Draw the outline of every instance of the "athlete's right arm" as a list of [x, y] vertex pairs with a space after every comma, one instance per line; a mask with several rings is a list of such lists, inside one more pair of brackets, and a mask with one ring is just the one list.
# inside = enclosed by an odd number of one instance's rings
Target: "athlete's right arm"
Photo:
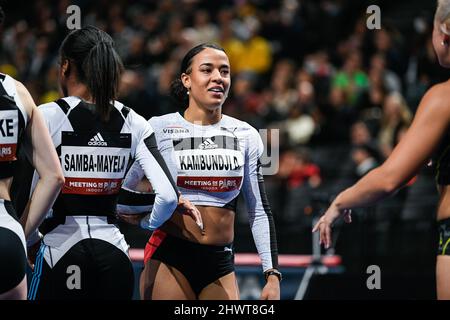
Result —
[[348, 223], [352, 220], [349, 215], [350, 209], [372, 205], [385, 198], [407, 183], [429, 159], [442, 138], [447, 132], [450, 122], [450, 104], [448, 100], [448, 91], [450, 86], [447, 82], [433, 86], [424, 96], [419, 106], [411, 126], [387, 160], [379, 167], [371, 171], [352, 186], [339, 194], [313, 229], [320, 232], [320, 242], [328, 248], [331, 244], [331, 228], [334, 221], [342, 214]]
[[31, 156], [31, 160], [40, 177], [32, 196], [21, 218], [21, 222], [24, 227], [26, 237], [39, 226], [48, 211], [52, 206], [64, 182], [64, 178], [59, 159], [45, 123], [45, 121], [40, 111], [36, 106], [29, 92], [21, 83], [16, 81], [16, 86], [19, 97], [26, 110], [30, 120], [27, 129], [27, 138], [30, 139], [32, 151]]

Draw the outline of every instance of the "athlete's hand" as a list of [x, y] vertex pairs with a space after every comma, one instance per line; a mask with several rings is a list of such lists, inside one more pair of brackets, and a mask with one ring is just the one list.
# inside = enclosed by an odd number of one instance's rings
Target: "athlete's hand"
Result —
[[136, 214], [132, 214], [118, 213], [117, 216], [119, 219], [130, 224], [135, 225], [140, 225], [140, 222], [144, 216], [148, 214], [149, 213]]
[[180, 196], [179, 199], [177, 209], [176, 209], [179, 213], [189, 215], [196, 223], [203, 233], [204, 231], [204, 227], [200, 211], [188, 200]]
[[331, 205], [325, 213], [319, 220], [314, 227], [312, 231], [314, 232], [319, 231], [320, 237], [319, 243], [324, 245], [327, 250], [331, 246], [332, 232], [332, 226], [336, 219], [337, 219], [341, 216], [343, 216], [345, 223], [352, 223], [351, 213], [351, 209], [340, 210], [332, 203]]
[[270, 275], [267, 280], [267, 282], [262, 291], [261, 294], [260, 300], [280, 300], [280, 282], [278, 278], [274, 275]]
[[37, 241], [36, 243], [31, 246], [27, 247], [27, 257], [28, 263], [32, 271], [34, 271], [35, 264], [37, 253], [38, 252], [41, 245], [41, 241]]

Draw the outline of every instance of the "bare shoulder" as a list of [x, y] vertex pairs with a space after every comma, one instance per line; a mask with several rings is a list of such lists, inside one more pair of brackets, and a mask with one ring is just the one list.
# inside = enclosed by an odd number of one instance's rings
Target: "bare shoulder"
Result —
[[450, 80], [445, 82], [437, 84], [431, 87], [425, 94], [419, 106], [418, 112], [425, 112], [427, 109], [431, 112], [439, 112], [442, 116], [446, 115], [450, 117]]
[[17, 92], [21, 101], [28, 115], [31, 116], [34, 108], [36, 107], [35, 103], [31, 95], [28, 90], [20, 81], [14, 80], [16, 87]]

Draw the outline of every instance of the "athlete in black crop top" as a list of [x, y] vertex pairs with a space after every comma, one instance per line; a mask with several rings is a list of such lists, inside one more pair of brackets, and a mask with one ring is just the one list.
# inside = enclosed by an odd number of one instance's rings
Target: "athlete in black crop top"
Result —
[[[351, 222], [350, 210], [353, 208], [371, 205], [385, 198], [407, 183], [429, 159], [435, 151], [437, 151], [435, 159], [436, 169], [436, 179], [440, 193], [440, 199], [438, 207], [437, 218], [439, 226], [440, 240], [438, 251], [436, 271], [437, 291], [437, 299], [450, 299], [450, 225], [449, 150], [450, 146], [448, 136], [450, 120], [450, 79], [429, 89], [423, 98], [419, 106], [412, 125], [383, 165], [371, 171], [353, 186], [340, 193], [313, 229], [320, 232], [320, 242], [328, 248], [331, 244], [331, 230], [333, 222], [342, 215], [346, 222]], [[433, 45], [441, 66], [450, 69], [450, 14], [450, 2], [439, 1], [434, 21], [433, 38], [432, 36]]]
[[[26, 267], [26, 250], [25, 235], [28, 237], [30, 228], [36, 227], [52, 204], [58, 193], [64, 180], [56, 153], [53, 147], [48, 131], [45, 127], [45, 123], [28, 90], [19, 82], [7, 75], [0, 73], [0, 299], [26, 299], [27, 294]], [[10, 188], [16, 168], [18, 149], [22, 145], [27, 145], [32, 156], [30, 158], [41, 178], [38, 180], [36, 189], [24, 213], [20, 212], [26, 221], [25, 234], [23, 228], [19, 223], [16, 211], [11, 202]], [[0, 26], [4, 18], [3, 12], [0, 7]]]

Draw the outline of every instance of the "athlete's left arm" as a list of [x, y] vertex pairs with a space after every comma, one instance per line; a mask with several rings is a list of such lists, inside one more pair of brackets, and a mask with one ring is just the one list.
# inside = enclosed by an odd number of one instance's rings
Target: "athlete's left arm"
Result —
[[447, 132], [450, 119], [450, 104], [448, 100], [450, 86], [447, 82], [432, 87], [424, 96], [419, 106], [413, 123], [387, 160], [379, 167], [371, 171], [351, 187], [339, 194], [313, 229], [320, 231], [320, 242], [328, 248], [331, 244], [331, 225], [339, 216], [344, 215], [347, 223], [351, 221], [348, 214], [350, 209], [371, 205], [390, 195], [409, 181], [429, 159], [442, 138]]
[[[273, 217], [264, 186], [264, 180], [261, 171], [261, 164], [259, 160], [263, 152], [264, 147], [261, 139], [258, 133], [255, 129], [251, 128], [251, 132], [248, 139], [244, 168], [244, 177], [242, 190], [247, 204], [249, 220], [253, 236], [258, 253], [261, 259], [264, 272], [278, 268], [278, 254], [275, 227]], [[267, 300], [280, 298], [280, 286], [278, 278], [271, 274], [261, 294], [261, 299]]]

